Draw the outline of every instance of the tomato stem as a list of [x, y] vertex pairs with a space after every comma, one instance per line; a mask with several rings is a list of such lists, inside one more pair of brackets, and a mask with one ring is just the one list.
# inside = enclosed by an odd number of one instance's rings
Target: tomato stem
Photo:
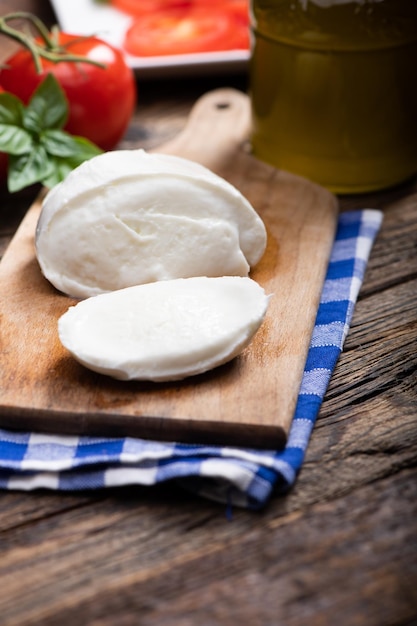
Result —
[[[0, 34], [6, 35], [19, 43], [27, 49], [31, 54], [37, 73], [42, 73], [42, 58], [54, 63], [65, 62], [80, 62], [89, 63], [97, 67], [106, 68], [105, 64], [95, 61], [79, 55], [75, 55], [68, 53], [66, 49], [57, 45], [57, 39], [52, 31], [52, 37], [44, 23], [34, 15], [28, 12], [16, 12], [0, 17]], [[19, 19], [28, 20], [31, 25], [35, 28], [44, 44], [37, 43], [31, 35], [26, 34], [8, 25], [8, 21]]]

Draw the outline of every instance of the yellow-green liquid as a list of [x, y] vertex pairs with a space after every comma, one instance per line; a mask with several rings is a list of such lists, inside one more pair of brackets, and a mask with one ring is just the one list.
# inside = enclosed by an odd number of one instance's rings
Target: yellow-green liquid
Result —
[[417, 0], [393, 0], [350, 2], [329, 7], [321, 7], [308, 0], [253, 0], [254, 45], [251, 63], [252, 141], [253, 152], [259, 158], [273, 165], [307, 177], [337, 193], [351, 193], [375, 190], [399, 183], [417, 172]]

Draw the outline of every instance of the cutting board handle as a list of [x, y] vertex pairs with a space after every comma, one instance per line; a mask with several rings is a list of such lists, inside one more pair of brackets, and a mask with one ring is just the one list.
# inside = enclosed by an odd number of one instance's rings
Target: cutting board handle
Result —
[[182, 157], [201, 162], [208, 167], [219, 167], [219, 153], [226, 161], [236, 150], [247, 149], [251, 123], [250, 109], [247, 95], [235, 89], [223, 88], [209, 92], [200, 98], [191, 110], [187, 123], [183, 131], [172, 140], [159, 147], [157, 152], [173, 154], [181, 154]]

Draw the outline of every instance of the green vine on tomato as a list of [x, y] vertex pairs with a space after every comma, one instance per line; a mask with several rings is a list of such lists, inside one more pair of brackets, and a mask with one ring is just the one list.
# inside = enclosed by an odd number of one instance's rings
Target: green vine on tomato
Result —
[[[15, 191], [34, 182], [41, 182], [49, 186], [59, 181], [70, 169], [95, 153], [114, 149], [126, 131], [136, 103], [136, 85], [133, 72], [120, 50], [93, 36], [81, 36], [59, 31], [55, 28], [49, 31], [41, 21], [30, 13], [20, 12], [7, 15], [0, 19], [0, 33], [19, 42], [23, 47], [7, 59], [0, 71], [0, 86], [6, 93], [0, 94], [0, 150], [8, 154], [8, 189]], [[31, 143], [27, 140], [26, 146], [31, 145], [32, 156], [16, 153], [18, 136], [22, 137], [26, 133], [31, 134]], [[32, 36], [11, 27], [10, 21], [22, 18], [28, 20], [36, 35]], [[33, 123], [33, 110], [39, 111], [42, 107], [59, 112], [51, 125], [47, 115], [38, 117]], [[57, 133], [59, 137], [53, 143], [52, 135]], [[0, 155], [0, 166], [4, 160], [4, 155]], [[42, 154], [46, 160], [42, 166]]]
[[[59, 31], [54, 27], [50, 33], [42, 21], [33, 14], [26, 12], [16, 12], [0, 17], [0, 32], [5, 35], [13, 39], [24, 46], [30, 53], [34, 62], [35, 68], [37, 73], [42, 73], [42, 64], [41, 59], [45, 59], [55, 63], [64, 61], [71, 62], [87, 62], [105, 69], [105, 64], [95, 61], [79, 55], [69, 53], [65, 46], [61, 46], [59, 42]], [[9, 22], [19, 19], [28, 20], [31, 25], [37, 30], [39, 37], [38, 41], [18, 30], [9, 26]]]

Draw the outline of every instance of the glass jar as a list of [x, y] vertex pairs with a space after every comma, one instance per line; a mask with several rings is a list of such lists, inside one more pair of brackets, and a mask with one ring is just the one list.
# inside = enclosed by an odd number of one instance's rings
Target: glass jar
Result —
[[403, 181], [417, 172], [417, 0], [252, 0], [253, 47], [250, 71], [250, 86], [253, 124], [252, 149], [257, 157], [275, 166], [307, 177], [337, 193], [355, 193], [380, 189]]

